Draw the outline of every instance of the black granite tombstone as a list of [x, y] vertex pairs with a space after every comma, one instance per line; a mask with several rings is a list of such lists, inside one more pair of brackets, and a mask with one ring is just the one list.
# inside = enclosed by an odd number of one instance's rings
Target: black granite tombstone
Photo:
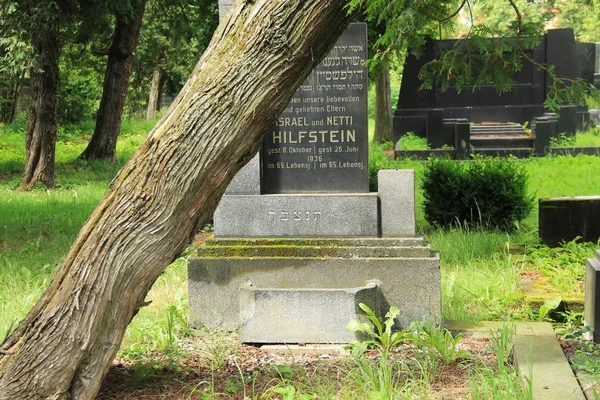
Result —
[[543, 243], [549, 246], [556, 246], [565, 241], [571, 241], [578, 237], [587, 242], [597, 242], [600, 238], [600, 196], [583, 196], [581, 197], [539, 199], [539, 234]]
[[262, 145], [262, 194], [270, 194], [324, 192], [368, 192], [368, 160], [367, 69], [363, 63], [367, 57], [366, 23], [355, 23], [342, 35], [332, 50], [297, 91], [286, 109], [278, 118], [275, 126], [267, 131]]
[[[442, 120], [465, 118], [471, 122], [514, 122], [522, 124], [542, 115], [544, 111], [543, 105], [549, 86], [552, 82], [551, 76], [534, 64], [554, 66], [556, 75], [560, 77], [575, 78], [581, 76], [580, 55], [571, 29], [549, 30], [544, 37], [540, 38], [540, 44], [532, 49], [523, 48], [522, 68], [513, 75], [514, 82], [510, 92], [499, 94], [493, 85], [484, 85], [474, 90], [472, 86], [463, 86], [460, 91], [452, 87], [442, 91], [442, 83], [435, 81], [433, 90], [419, 90], [421, 83], [418, 77], [422, 67], [428, 62], [441, 57], [462, 42], [455, 40], [428, 40], [420, 53], [410, 53], [406, 58], [398, 105], [394, 116], [393, 135], [394, 143], [406, 133], [413, 131], [417, 136], [426, 137], [433, 149], [445, 144], [449, 145], [455, 141], [446, 137], [445, 130], [432, 123], [430, 116], [432, 110], [442, 109]], [[568, 132], [585, 129], [585, 115], [588, 110], [584, 107], [576, 110], [566, 110], [563, 125], [568, 125]], [[587, 50], [592, 50], [588, 45]]]

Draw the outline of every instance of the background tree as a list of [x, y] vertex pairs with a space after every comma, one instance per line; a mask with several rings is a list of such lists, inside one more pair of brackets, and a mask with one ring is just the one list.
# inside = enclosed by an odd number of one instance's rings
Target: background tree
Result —
[[115, 26], [111, 44], [106, 50], [96, 50], [97, 54], [108, 56], [101, 102], [97, 115], [94, 132], [87, 147], [79, 157], [86, 159], [102, 159], [112, 162], [116, 162], [116, 144], [120, 131], [121, 120], [125, 102], [133, 58], [139, 37], [146, 0], [131, 0], [127, 2], [118, 2], [109, 4], [109, 8], [115, 13]]
[[49, 288], [27, 316], [0, 347], [0, 399], [93, 399], [121, 343], [126, 327], [138, 309], [143, 306], [146, 294], [153, 282], [190, 241], [196, 229], [207, 221], [233, 176], [256, 152], [266, 129], [286, 106], [296, 89], [332, 46], [351, 19], [342, 11], [346, 0], [280, 1], [259, 0], [254, 2], [237, 2], [220, 28], [180, 94], [137, 153], [113, 181], [107, 194], [84, 226]]
[[[390, 63], [387, 61], [371, 65], [369, 72], [370, 81], [375, 84], [375, 123], [373, 139], [373, 143], [382, 143], [388, 141], [392, 142], [392, 112], [391, 93], [390, 70]], [[377, 51], [377, 41], [385, 31], [384, 25], [383, 21], [377, 23], [368, 25], [369, 60], [373, 58]]]
[[554, 18], [549, 23], [556, 27], [573, 29], [577, 40], [584, 42], [600, 42], [600, 12], [598, 6], [594, 7], [592, 3], [583, 1], [559, 0], [552, 4], [548, 11], [552, 14]]
[[30, 98], [28, 114], [26, 145], [26, 161], [24, 175], [19, 187], [23, 189], [27, 189], [40, 182], [50, 187], [54, 185], [54, 167], [55, 145], [58, 128], [58, 110], [59, 64], [60, 47], [59, 26], [60, 5], [55, 2], [42, 2], [25, 1], [18, 4], [19, 14], [15, 20], [19, 22], [19, 26], [31, 33], [31, 41], [35, 59], [35, 63], [31, 73], [30, 86]]
[[[131, 99], [131, 108], [141, 108], [141, 104], [146, 104], [146, 115], [148, 119], [153, 119], [160, 108], [162, 89], [166, 89], [166, 94], [172, 96], [176, 95], [184, 84], [200, 56], [206, 48], [218, 24], [218, 0], [204, 0], [200, 1], [178, 0], [167, 1], [161, 0], [149, 0], [146, 11], [139, 44], [133, 68], [133, 89], [130, 93]], [[153, 77], [149, 83], [149, 77]]]
[[0, 123], [11, 123], [17, 114], [19, 96], [24, 82], [26, 73], [32, 65], [33, 57], [31, 45], [31, 39], [27, 37], [26, 31], [20, 29], [19, 24], [15, 24], [14, 21], [19, 19], [17, 3], [7, 1], [0, 3]]

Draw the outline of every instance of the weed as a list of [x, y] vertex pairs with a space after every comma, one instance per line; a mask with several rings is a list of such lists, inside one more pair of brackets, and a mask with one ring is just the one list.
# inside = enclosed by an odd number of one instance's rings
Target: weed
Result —
[[386, 357], [390, 350], [407, 339], [407, 332], [403, 331], [392, 332], [396, 317], [401, 313], [398, 307], [392, 306], [386, 314], [383, 323], [366, 304], [360, 302], [359, 306], [373, 325], [355, 320], [350, 321], [347, 325], [347, 329], [353, 332], [362, 332], [373, 338], [362, 342], [362, 345], [357, 345], [353, 350], [357, 349], [364, 351], [366, 347], [371, 345], [380, 349], [382, 353], [382, 357]]
[[514, 336], [516, 332], [516, 328], [515, 325], [506, 322], [501, 329], [499, 329], [495, 332], [491, 332], [491, 341], [497, 357], [498, 370], [502, 372], [506, 371], [506, 366], [510, 363], [512, 355], [512, 351], [514, 344]]
[[468, 351], [462, 350], [458, 350], [457, 346], [463, 336], [459, 334], [455, 336], [445, 328], [439, 329], [435, 328], [432, 322], [422, 324], [418, 324], [416, 331], [411, 335], [419, 347], [429, 347], [435, 349], [444, 363], [448, 364], [460, 359], [466, 359], [472, 356]]

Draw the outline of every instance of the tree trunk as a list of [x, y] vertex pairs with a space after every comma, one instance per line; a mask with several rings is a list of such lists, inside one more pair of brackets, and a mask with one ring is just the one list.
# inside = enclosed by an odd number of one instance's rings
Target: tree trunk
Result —
[[156, 65], [154, 69], [149, 99], [147, 111], [146, 119], [150, 120], [155, 118], [160, 108], [161, 93], [163, 81], [164, 74], [162, 70], [159, 65]]
[[26, 161], [24, 175], [18, 188], [25, 190], [40, 182], [49, 187], [54, 186], [54, 171], [55, 149], [58, 127], [58, 91], [60, 79], [59, 70], [60, 43], [59, 38], [59, 19], [57, 13], [41, 13], [39, 26], [40, 30], [33, 35], [32, 43], [34, 51], [38, 58], [38, 64], [34, 68], [31, 74], [30, 85], [30, 97], [26, 139]]
[[83, 159], [99, 159], [116, 162], [116, 145], [120, 130], [121, 120], [123, 112], [131, 69], [133, 59], [139, 37], [146, 0], [142, 0], [136, 10], [136, 14], [132, 19], [117, 15], [115, 30], [112, 43], [108, 51], [108, 57], [104, 80], [102, 97], [96, 119], [95, 130], [87, 147], [79, 157]]
[[386, 66], [377, 78], [376, 83], [376, 103], [375, 126], [375, 131], [373, 139], [373, 142], [378, 143], [382, 143], [388, 141], [392, 141], [392, 112], [391, 97], [390, 74], [389, 66]]
[[19, 326], [0, 347], [0, 399], [93, 399], [122, 340], [126, 327], [143, 302], [153, 282], [190, 242], [196, 230], [207, 221], [233, 176], [258, 150], [263, 134], [288, 103], [294, 92], [331, 47], [350, 21], [344, 9], [347, 0], [257, 0], [236, 2], [228, 16], [221, 24], [185, 86], [136, 154], [114, 179], [107, 194], [85, 224], [49, 288]]
[[4, 76], [3, 79], [9, 83], [5, 85], [0, 84], [0, 123], [11, 123], [14, 119], [17, 106], [17, 100], [19, 96], [20, 86], [18, 82], [15, 82], [16, 78], [9, 76]]

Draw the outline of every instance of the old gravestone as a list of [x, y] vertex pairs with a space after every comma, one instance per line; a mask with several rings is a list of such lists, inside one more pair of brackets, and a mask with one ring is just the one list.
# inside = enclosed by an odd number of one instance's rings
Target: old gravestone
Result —
[[265, 136], [260, 154], [241, 171], [231, 184], [214, 215], [215, 235], [222, 237], [311, 237], [378, 236], [377, 194], [369, 193], [368, 160], [367, 71], [364, 62], [367, 56], [365, 24], [351, 24], [327, 56], [297, 91], [288, 106]]
[[357, 337], [344, 326], [349, 319], [362, 318], [356, 304], [363, 301], [378, 313], [385, 313], [390, 304], [398, 305], [403, 313], [398, 323], [405, 327], [413, 318], [439, 320], [441, 312], [439, 258], [422, 239], [414, 236], [414, 171], [380, 171], [380, 193], [368, 193], [366, 70], [362, 63], [366, 57], [366, 31], [364, 23], [350, 27], [328, 56], [299, 89], [286, 110], [267, 133], [260, 154], [236, 175], [215, 213], [215, 238], [208, 241], [189, 262], [190, 317], [192, 324], [240, 330], [240, 341], [260, 343], [347, 343]]
[[368, 127], [367, 104], [367, 72], [363, 64], [366, 58], [366, 37], [365, 26], [361, 24], [352, 24], [327, 56], [300, 87], [286, 109], [278, 118], [275, 126], [266, 134], [262, 149], [263, 194], [320, 192], [324, 193], [339, 192], [357, 193], [369, 191], [368, 180]]

